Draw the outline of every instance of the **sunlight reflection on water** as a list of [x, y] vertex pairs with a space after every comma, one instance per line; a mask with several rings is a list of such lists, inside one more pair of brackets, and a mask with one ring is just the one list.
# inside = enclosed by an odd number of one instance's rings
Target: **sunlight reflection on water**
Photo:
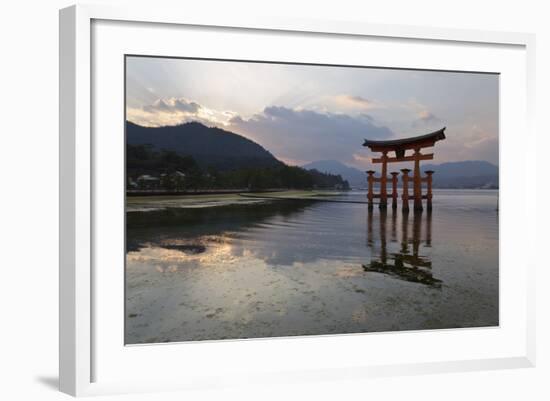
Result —
[[[400, 210], [381, 213], [376, 207], [371, 215], [364, 204], [300, 201], [277, 201], [233, 202], [226, 199], [223, 206], [195, 208], [154, 205], [158, 201], [150, 200], [128, 211], [126, 283], [127, 343], [135, 343], [400, 330], [490, 326], [498, 324], [498, 234], [497, 191], [446, 191], [435, 192], [433, 213], [403, 215]], [[364, 193], [352, 192], [337, 199], [364, 200]]]

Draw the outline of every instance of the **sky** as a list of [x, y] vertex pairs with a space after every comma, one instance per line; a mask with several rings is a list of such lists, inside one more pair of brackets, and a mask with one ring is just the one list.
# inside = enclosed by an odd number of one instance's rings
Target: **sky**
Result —
[[372, 168], [371, 158], [378, 156], [362, 146], [364, 139], [394, 139], [424, 134], [446, 127], [446, 140], [436, 143], [435, 149], [424, 150], [435, 153], [434, 163], [470, 160], [485, 160], [498, 166], [498, 75], [469, 73], [285, 64], [142, 57], [128, 57], [126, 61], [126, 119], [144, 126], [164, 126], [196, 121], [240, 134], [260, 144], [279, 159], [291, 165], [301, 165], [320, 160], [335, 160], [363, 170]]

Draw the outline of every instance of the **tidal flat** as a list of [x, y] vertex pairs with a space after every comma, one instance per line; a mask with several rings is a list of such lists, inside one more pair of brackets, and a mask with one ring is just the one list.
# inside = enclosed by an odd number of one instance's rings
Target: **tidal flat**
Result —
[[[391, 331], [495, 326], [499, 324], [498, 296], [498, 227], [497, 190], [437, 190], [434, 196], [433, 212], [403, 214], [401, 210], [381, 212], [376, 206], [371, 214], [367, 210], [364, 192], [320, 193], [261, 194], [256, 198], [236, 194], [175, 197], [127, 198], [126, 307], [126, 343], [130, 344]], [[320, 197], [338, 202], [323, 202]]]

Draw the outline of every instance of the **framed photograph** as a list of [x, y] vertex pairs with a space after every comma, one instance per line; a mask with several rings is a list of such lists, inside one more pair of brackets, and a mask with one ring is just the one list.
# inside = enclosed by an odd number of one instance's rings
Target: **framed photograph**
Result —
[[529, 249], [535, 213], [527, 189], [534, 184], [534, 160], [529, 153], [534, 80], [534, 36], [525, 34], [377, 25], [349, 22], [266, 19], [216, 20], [210, 17], [146, 9], [116, 9], [100, 6], [74, 6], [60, 11], [60, 245], [60, 390], [75, 395], [195, 389], [223, 386], [317, 380], [533, 366], [535, 358], [533, 260]]

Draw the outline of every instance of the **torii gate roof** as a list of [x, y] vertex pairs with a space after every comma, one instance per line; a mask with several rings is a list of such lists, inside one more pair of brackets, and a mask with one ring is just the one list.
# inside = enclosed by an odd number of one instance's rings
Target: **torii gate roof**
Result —
[[446, 127], [428, 134], [412, 137], [390, 140], [371, 140], [365, 139], [363, 146], [369, 147], [371, 151], [377, 152], [394, 151], [435, 146], [435, 142], [445, 139], [444, 130], [445, 132]]

